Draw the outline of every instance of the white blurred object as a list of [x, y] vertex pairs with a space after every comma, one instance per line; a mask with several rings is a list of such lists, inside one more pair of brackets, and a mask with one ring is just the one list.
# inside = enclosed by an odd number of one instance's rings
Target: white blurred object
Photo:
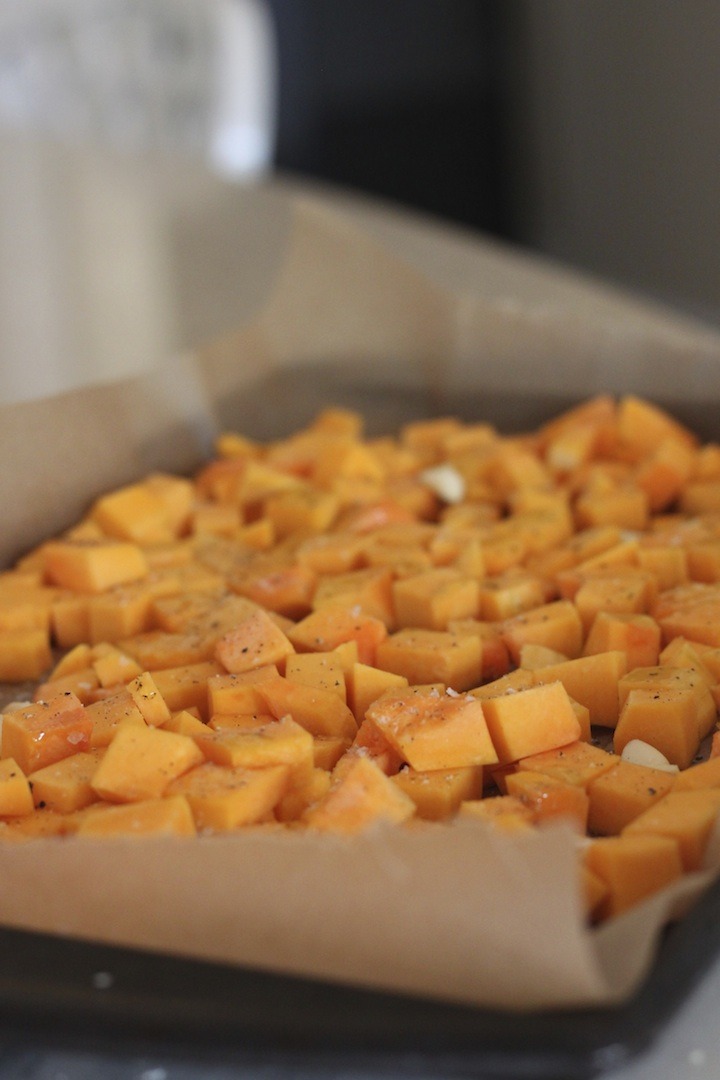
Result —
[[251, 177], [271, 167], [274, 147], [276, 99], [276, 51], [271, 17], [261, 0], [2, 0], [0, 7], [0, 125], [124, 151], [187, 156], [200, 159], [227, 177]]

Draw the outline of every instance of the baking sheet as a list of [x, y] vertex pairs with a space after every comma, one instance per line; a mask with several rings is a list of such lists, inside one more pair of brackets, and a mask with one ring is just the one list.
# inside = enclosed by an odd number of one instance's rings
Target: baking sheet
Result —
[[[228, 426], [265, 438], [291, 431], [325, 403], [350, 404], [367, 411], [372, 430], [392, 430], [405, 418], [451, 411], [513, 430], [537, 422], [560, 404], [600, 390], [648, 392], [682, 415], [705, 419], [699, 430], [710, 435], [720, 388], [720, 337], [711, 331], [507, 253], [445, 240], [421, 229], [394, 235], [392, 250], [385, 247], [372, 220], [362, 229], [356, 220], [305, 198], [291, 201], [292, 225], [269, 296], [238, 330], [137, 381], [92, 388], [6, 410], [0, 431], [11, 449], [0, 479], [6, 513], [2, 556], [7, 559], [75, 518], [97, 491], [153, 468], [181, 468], [200, 459], [213, 431]], [[69, 950], [154, 947], [211, 961], [230, 957], [239, 965], [228, 978], [248, 979], [247, 964], [267, 966], [266, 978], [286, 995], [302, 975], [375, 986], [375, 990], [342, 990], [370, 1002], [387, 1001], [380, 989], [425, 996], [408, 998], [401, 1016], [441, 1016], [440, 1028], [458, 1037], [443, 1053], [488, 1051], [478, 1034], [506, 1030], [510, 1052], [519, 1031], [549, 1034], [560, 1004], [580, 1007], [573, 1017], [593, 1018], [599, 1037], [632, 1012], [631, 1004], [605, 1010], [614, 1002], [630, 1001], [654, 954], [656, 937], [671, 908], [659, 897], [614, 925], [615, 944], [608, 952], [604, 931], [588, 951], [570, 882], [571, 847], [555, 833], [537, 841], [534, 857], [547, 873], [533, 878], [526, 859], [495, 850], [468, 881], [467, 867], [478, 849], [458, 832], [454, 864], [442, 888], [425, 891], [435, 922], [423, 922], [429, 907], [405, 920], [398, 901], [381, 937], [369, 950], [343, 918], [326, 921], [328, 911], [340, 911], [355, 882], [369, 883], [362, 866], [318, 894], [303, 888], [303, 911], [273, 908], [270, 924], [249, 923], [227, 896], [224, 846], [188, 860], [168, 845], [114, 849], [43, 844], [1, 853], [0, 912], [6, 924], [103, 940], [106, 944], [53, 943]], [[395, 836], [368, 845], [365, 856], [379, 887], [384, 877], [429, 883], [425, 850], [410, 856]], [[505, 870], [512, 884], [523, 865], [524, 904], [494, 903], [499, 922], [486, 924], [467, 907]], [[254, 919], [285, 879], [287, 863], [280, 863], [260, 891], [248, 895], [236, 868], [230, 884], [240, 888]], [[681, 989], [683, 976], [669, 964], [668, 946], [707, 902], [707, 896], [667, 937], [654, 972]], [[648, 1021], [627, 1027], [628, 1047], [656, 1030], [656, 1017], [678, 995], [651, 994]], [[707, 962], [711, 934], [679, 951], [695, 973]], [[165, 904], [180, 880], [188, 906], [168, 919]], [[413, 1022], [390, 1033], [401, 1042], [437, 1029]], [[373, 1010], [358, 1012], [364, 1039], [375, 1026]], [[198, 961], [154, 957], [152, 964], [194, 966]], [[211, 900], [196, 887], [199, 880], [217, 882]], [[438, 1003], [439, 996], [472, 1002], [473, 1008]], [[570, 1022], [555, 1028], [574, 1045]], [[491, 1008], [514, 1009], [501, 1023]], [[533, 1044], [531, 1057], [543, 1061], [543, 1044]], [[133, 992], [123, 1000], [130, 1010], [138, 997]], [[82, 1015], [81, 999], [64, 987]], [[28, 990], [44, 1000], [31, 976]], [[33, 478], [33, 499], [27, 499], [28, 475]], [[292, 1008], [282, 1015], [293, 1032]], [[371, 901], [383, 905], [382, 886]]]
[[309, 980], [18, 931], [0, 930], [0, 1036], [8, 1046], [20, 1026], [24, 1046], [31, 1032], [35, 1049], [100, 1051], [111, 1061], [145, 1054], [166, 1066], [182, 1063], [201, 1072], [204, 1064], [285, 1069], [293, 1076], [306, 1069], [315, 1074], [421, 1075], [542, 1080], [585, 1080], [621, 1066], [647, 1048], [704, 973], [720, 949], [720, 883], [713, 886], [685, 919], [668, 930], [648, 977], [622, 1007], [518, 1013], [473, 1008]]

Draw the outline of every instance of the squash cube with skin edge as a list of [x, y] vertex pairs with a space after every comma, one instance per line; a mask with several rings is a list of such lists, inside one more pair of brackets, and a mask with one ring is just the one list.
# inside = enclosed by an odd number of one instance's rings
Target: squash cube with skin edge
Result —
[[683, 867], [677, 842], [670, 837], [647, 835], [632, 836], [626, 833], [619, 837], [606, 837], [593, 840], [585, 850], [584, 861], [588, 868], [605, 883], [607, 890], [605, 897], [599, 901], [596, 910], [597, 917], [602, 919], [621, 914], [644, 899], [676, 881], [682, 876]]
[[287, 766], [272, 766], [254, 769], [235, 768], [204, 762], [172, 782], [165, 795], [182, 795], [189, 803], [198, 830], [224, 832], [265, 820], [288, 790], [290, 771]]
[[4, 757], [0, 762], [0, 817], [22, 817], [32, 813], [34, 806], [32, 793], [28, 779], [13, 757]]
[[132, 802], [161, 797], [172, 780], [204, 760], [203, 754], [192, 738], [158, 728], [131, 724], [121, 726], [106, 751], [92, 779], [92, 788], [100, 798], [110, 802]]
[[90, 807], [76, 828], [77, 837], [102, 837], [125, 836], [140, 837], [152, 835], [194, 837], [197, 831], [189, 802], [180, 796], [153, 798], [122, 805], [102, 805]]
[[58, 762], [31, 773], [28, 778], [32, 789], [32, 795], [35, 806], [44, 807], [63, 813], [70, 813], [93, 803], [98, 797], [91, 786], [91, 782], [102, 756], [102, 750], [91, 750], [73, 755]]
[[1, 758], [12, 757], [26, 775], [38, 768], [48, 765], [88, 748], [92, 729], [92, 720], [87, 716], [83, 704], [75, 694], [67, 692], [45, 701], [4, 713], [1, 729], [2, 739]]
[[553, 749], [578, 740], [581, 734], [581, 728], [566, 689], [559, 681], [519, 690], [515, 693], [485, 698], [481, 703], [488, 728], [500, 764], [510, 763], [539, 752]]
[[350, 753], [338, 762], [328, 793], [305, 812], [302, 819], [308, 828], [324, 831], [354, 834], [383, 822], [400, 823], [414, 817], [416, 808], [413, 800], [393, 783], [372, 760], [362, 755]]
[[53, 541], [46, 546], [44, 554], [47, 581], [76, 592], [92, 594], [98, 594], [116, 585], [139, 580], [148, 575], [149, 568], [142, 550], [137, 544], [122, 541], [109, 540], [105, 541]]
[[657, 802], [666, 797], [673, 788], [674, 778], [672, 774], [662, 770], [618, 759], [612, 767], [589, 781], [587, 787], [590, 800], [588, 827], [591, 832], [598, 835], [619, 835], [628, 824]]
[[387, 740], [411, 767], [419, 771], [460, 768], [498, 763], [498, 756], [489, 733], [482, 704], [471, 695], [443, 692], [436, 686], [411, 686], [406, 689], [389, 690], [367, 710], [366, 719], [376, 726]]
[[441, 631], [420, 628], [396, 631], [377, 647], [376, 666], [381, 669], [405, 677], [410, 684], [421, 684], [429, 682], [441, 682], [459, 693], [478, 685], [481, 679], [482, 665], [482, 647], [480, 638], [473, 635], [458, 635], [448, 631]]

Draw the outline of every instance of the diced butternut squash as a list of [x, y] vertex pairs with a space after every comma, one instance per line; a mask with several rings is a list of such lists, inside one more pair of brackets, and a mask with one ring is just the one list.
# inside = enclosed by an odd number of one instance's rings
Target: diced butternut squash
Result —
[[456, 635], [451, 632], [420, 628], [396, 631], [377, 646], [376, 663], [380, 669], [405, 677], [409, 683], [440, 682], [457, 691], [465, 691], [480, 683], [482, 667], [482, 646], [479, 638], [473, 635]]
[[46, 701], [42, 701], [4, 714], [2, 726], [2, 758], [13, 758], [26, 775], [89, 747], [92, 728], [92, 721], [79, 699], [70, 691]]
[[52, 665], [52, 653], [48, 631], [44, 629], [24, 629], [0, 632], [0, 682], [21, 682], [39, 679]]
[[185, 797], [189, 804], [198, 831], [223, 832], [265, 820], [288, 789], [289, 768], [283, 765], [252, 769], [236, 768], [204, 762], [170, 783], [168, 795]]
[[110, 806], [104, 804], [90, 808], [77, 826], [76, 835], [80, 837], [137, 837], [157, 835], [192, 837], [196, 835], [196, 827], [188, 801], [179, 795], [171, 797], [148, 799], [130, 804]]
[[581, 733], [581, 728], [566, 690], [560, 681], [535, 686], [512, 693], [483, 699], [482, 708], [500, 764], [513, 762], [533, 754], [552, 749], [577, 741]]
[[236, 626], [226, 632], [218, 642], [215, 649], [215, 657], [229, 673], [238, 673], [273, 664], [281, 669], [287, 657], [293, 654], [295, 650], [292, 644], [267, 613], [259, 609]]
[[324, 831], [353, 834], [383, 822], [399, 823], [407, 820], [415, 815], [415, 804], [411, 798], [387, 777], [371, 759], [362, 755], [348, 755], [346, 765], [341, 768], [342, 759], [336, 768], [335, 779], [326, 794], [306, 811], [303, 817], [304, 822], [309, 828]]
[[626, 833], [620, 837], [607, 837], [594, 840], [584, 853], [587, 867], [604, 882], [607, 892], [595, 909], [599, 917], [606, 918], [621, 914], [653, 894], [677, 881], [683, 873], [683, 866], [677, 842], [673, 838], [659, 835], [630, 835]]
[[673, 839], [678, 843], [683, 867], [687, 872], [702, 869], [705, 850], [710, 834], [720, 812], [720, 789], [704, 789], [691, 791], [672, 791], [664, 798], [633, 820], [624, 830], [623, 836], [660, 836]]
[[91, 750], [78, 753], [31, 773], [28, 778], [32, 791], [32, 796], [35, 805], [64, 813], [69, 813], [82, 808], [94, 802], [98, 797], [92, 787], [91, 782], [102, 755], [103, 750]]
[[482, 766], [474, 766], [461, 769], [445, 770], [417, 771], [410, 767], [404, 768], [393, 775], [393, 782], [413, 800], [418, 818], [430, 820], [442, 820], [450, 817], [457, 811], [463, 801], [479, 798], [482, 792]]
[[657, 665], [661, 644], [661, 635], [660, 628], [655, 619], [644, 613], [620, 613], [601, 610], [596, 615], [589, 629], [583, 651], [587, 655], [616, 650], [623, 651], [627, 656], [626, 665], [627, 669]]
[[148, 567], [146, 559], [140, 547], [128, 542], [107, 540], [103, 541], [54, 541], [45, 547], [45, 570], [48, 582], [82, 593], [97, 594], [115, 585], [140, 579], [147, 575]]
[[673, 789], [673, 776], [667, 772], [617, 759], [614, 765], [589, 781], [587, 788], [590, 799], [588, 827], [591, 832], [597, 835], [619, 835], [629, 823], [668, 794]]
[[314, 747], [312, 735], [289, 716], [280, 719], [268, 718], [251, 726], [239, 728], [230, 727], [218, 730], [207, 729], [194, 735], [194, 739], [207, 760], [230, 767], [261, 768], [270, 765], [288, 765], [295, 771], [302, 770], [309, 771], [314, 765]]
[[288, 715], [313, 735], [338, 735], [352, 739], [357, 731], [357, 724], [351, 711], [336, 693], [290, 680], [280, 675], [257, 684], [257, 691], [269, 712], [278, 719]]
[[437, 686], [415, 687], [388, 691], [367, 709], [366, 718], [374, 724], [409, 765], [420, 771], [431, 769], [454, 769], [496, 763], [499, 757], [490, 735], [482, 703], [470, 695], [442, 692]]
[[557, 600], [522, 613], [504, 621], [501, 626], [501, 635], [515, 664], [519, 664], [522, 645], [530, 642], [544, 645], [557, 650], [571, 659], [580, 655], [584, 636], [582, 623], [575, 605], [568, 600]]
[[435, 630], [444, 630], [450, 620], [478, 616], [480, 589], [477, 581], [466, 577], [450, 567], [441, 567], [395, 581], [392, 590], [396, 626], [400, 628], [419, 627]]
[[507, 774], [506, 783], [507, 794], [516, 797], [531, 810], [532, 820], [539, 824], [558, 819], [565, 821], [578, 831], [584, 833], [587, 827], [589, 803], [588, 795], [581, 785], [569, 783], [555, 776], [526, 769]]
[[607, 772], [620, 761], [616, 755], [583, 741], [578, 741], [521, 759], [517, 763], [517, 770], [529, 770], [551, 776], [568, 783], [577, 785], [586, 789], [593, 780]]
[[339, 696], [343, 702], [347, 702], [347, 690], [344, 670], [341, 659], [336, 653], [331, 651], [299, 654], [294, 654], [286, 660], [285, 671], [286, 676], [292, 680], [333, 692]]
[[91, 787], [100, 798], [110, 802], [133, 802], [160, 797], [171, 781], [203, 760], [202, 752], [191, 738], [158, 728], [132, 724], [121, 726], [107, 749], [92, 778]]
[[31, 787], [28, 778], [13, 758], [9, 756], [0, 760], [0, 817], [22, 817], [32, 812], [34, 805]]
[[348, 641], [356, 641], [358, 648], [358, 658], [360, 662], [371, 665], [375, 664], [377, 647], [387, 636], [387, 628], [383, 621], [373, 616], [365, 614], [352, 604], [347, 607], [334, 605], [321, 608], [301, 620], [288, 630], [288, 637], [298, 651], [329, 651]]

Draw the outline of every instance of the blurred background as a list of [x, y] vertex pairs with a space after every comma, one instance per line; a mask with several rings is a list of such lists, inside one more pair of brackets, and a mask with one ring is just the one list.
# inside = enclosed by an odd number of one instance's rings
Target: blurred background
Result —
[[[159, 158], [178, 172], [197, 164], [234, 184], [255, 183], [278, 174], [340, 185], [529, 248], [714, 321], [720, 321], [720, 221], [715, 190], [720, 151], [720, 4], [711, 0], [485, 0], [352, 0], [0, 0], [0, 131], [43, 134], [62, 145], [105, 145], [126, 161], [136, 156]], [[43, 269], [53, 259], [33, 208], [51, 197], [35, 158], [19, 158], [3, 147], [0, 157], [0, 247], [17, 244], [11, 272], [0, 267], [0, 315], [6, 340], [25, 300], [19, 285], [33, 279], [38, 299]]]

